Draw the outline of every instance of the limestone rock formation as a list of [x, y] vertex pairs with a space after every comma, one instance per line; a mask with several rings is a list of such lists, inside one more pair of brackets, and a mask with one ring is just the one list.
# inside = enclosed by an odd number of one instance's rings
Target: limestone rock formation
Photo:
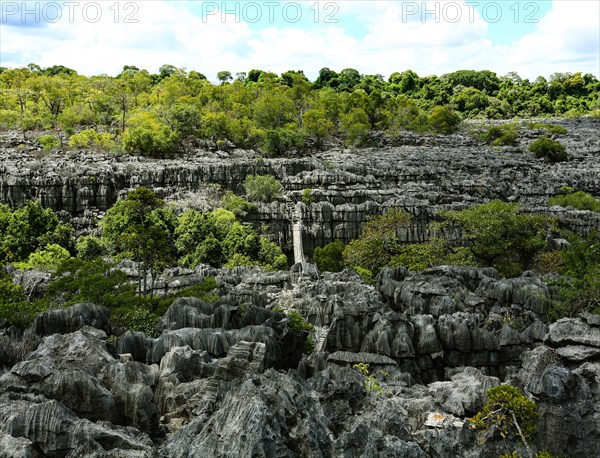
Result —
[[[72, 331], [75, 316], [87, 316], [80, 305], [39, 316], [33, 327], [50, 322], [56, 333], [42, 337], [38, 346], [0, 377], [0, 456], [137, 456], [141, 457], [244, 456], [329, 456], [492, 457], [508, 449], [524, 451], [519, 443], [503, 442], [496, 434], [473, 431], [466, 419], [483, 407], [489, 387], [508, 382], [522, 389], [538, 403], [540, 414], [533, 449], [574, 456], [596, 456], [600, 446], [600, 365], [598, 358], [600, 320], [594, 315], [565, 319], [547, 326], [536, 302], [542, 294], [550, 294], [544, 279], [530, 274], [511, 280], [500, 279], [493, 269], [442, 267], [416, 275], [401, 268], [382, 272], [375, 287], [363, 284], [353, 272], [328, 273], [319, 278], [292, 272], [269, 273], [253, 268], [215, 270], [222, 297], [213, 305], [194, 298], [177, 299], [161, 321], [162, 333], [157, 339], [130, 331], [109, 345], [106, 331], [87, 325]], [[286, 313], [293, 308], [314, 325], [315, 353], [302, 355], [307, 332], [291, 329]], [[507, 310], [520, 311], [522, 321], [517, 329], [502, 318]], [[524, 288], [537, 290], [534, 296], [522, 293]], [[104, 320], [92, 320], [97, 326], [106, 327]]]

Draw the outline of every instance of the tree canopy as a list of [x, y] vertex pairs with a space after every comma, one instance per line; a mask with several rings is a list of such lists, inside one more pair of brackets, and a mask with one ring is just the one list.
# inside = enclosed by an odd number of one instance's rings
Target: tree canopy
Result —
[[[259, 149], [268, 154], [279, 156], [299, 153], [308, 148], [320, 148], [329, 141], [343, 141], [350, 146], [369, 144], [371, 131], [383, 131], [394, 137], [406, 130], [431, 131], [446, 134], [453, 132], [461, 121], [468, 118], [499, 119], [586, 114], [600, 109], [600, 84], [594, 75], [577, 73], [556, 73], [548, 80], [541, 77], [532, 82], [513, 73], [501, 77], [490, 71], [461, 70], [441, 76], [420, 76], [412, 70], [395, 72], [386, 80], [380, 75], [364, 75], [352, 67], [338, 71], [324, 67], [314, 81], [308, 80], [302, 70], [289, 70], [280, 75], [259, 69], [233, 73], [224, 69], [216, 75], [219, 84], [212, 84], [201, 72], [182, 69], [169, 64], [162, 65], [156, 75], [128, 64], [117, 77], [102, 75], [87, 77], [60, 65], [44, 68], [32, 64], [25, 68], [1, 69], [0, 78], [0, 129], [20, 129], [24, 135], [35, 130], [59, 129], [67, 138], [86, 130], [111, 136], [91, 146], [109, 150], [119, 149], [134, 154], [163, 157], [182, 151], [191, 140], [202, 139], [212, 148], [227, 150], [235, 147]], [[72, 147], [90, 146], [75, 140]]]

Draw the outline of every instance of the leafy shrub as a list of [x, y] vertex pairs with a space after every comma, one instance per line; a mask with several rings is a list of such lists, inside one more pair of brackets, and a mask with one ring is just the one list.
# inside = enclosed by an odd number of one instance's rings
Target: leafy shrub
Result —
[[541, 136], [529, 146], [529, 150], [534, 153], [535, 156], [539, 158], [544, 157], [548, 159], [551, 163], [562, 162], [568, 160], [568, 155], [564, 146], [559, 142], [545, 136]]
[[76, 246], [76, 250], [79, 258], [89, 261], [93, 260], [106, 254], [107, 250], [105, 245], [102, 239], [98, 237], [94, 236], [82, 236], [77, 239]]
[[[365, 389], [368, 393], [372, 394], [377, 397], [383, 394], [391, 395], [392, 393], [389, 391], [385, 391], [381, 386], [378, 379], [374, 375], [370, 373], [370, 368], [368, 363], [358, 363], [353, 365], [353, 368], [357, 370], [364, 378], [364, 385]], [[378, 370], [378, 374], [386, 376], [388, 374]]]
[[128, 124], [129, 126], [123, 134], [122, 140], [123, 148], [127, 151], [136, 154], [144, 156], [161, 158], [170, 156], [177, 150], [179, 140], [178, 135], [167, 126], [161, 123], [157, 118], [155, 114], [149, 113], [138, 113], [131, 118]]
[[0, 262], [5, 261], [16, 262], [25, 261], [31, 253], [50, 244], [57, 244], [68, 249], [72, 248], [72, 228], [68, 225], [60, 223], [58, 217], [51, 209], [43, 208], [40, 202], [35, 200], [30, 200], [23, 206], [13, 211], [7, 205], [0, 205]]
[[363, 232], [359, 239], [350, 242], [345, 248], [343, 254], [344, 264], [353, 269], [364, 278], [371, 278], [376, 275], [382, 267], [386, 266], [398, 251], [401, 245], [398, 236], [398, 232], [411, 227], [412, 215], [398, 209], [389, 209], [386, 213], [371, 218], [363, 224]]
[[139, 306], [127, 307], [116, 309], [111, 315], [111, 324], [116, 328], [114, 331], [116, 335], [121, 334], [127, 331], [133, 331], [142, 332], [148, 336], [153, 337], [157, 337], [159, 333], [157, 326], [161, 316], [154, 312]]
[[257, 210], [257, 206], [249, 202], [243, 197], [236, 195], [232, 190], [228, 190], [221, 199], [222, 204], [224, 209], [230, 211], [237, 217], [242, 217]]
[[451, 109], [443, 106], [434, 106], [428, 118], [428, 122], [432, 130], [440, 133], [449, 134], [456, 131], [461, 121], [460, 116]]
[[305, 139], [303, 133], [294, 128], [287, 127], [283, 127], [267, 131], [265, 136], [264, 149], [268, 156], [282, 156], [291, 151], [300, 149], [304, 145]]
[[247, 196], [250, 201], [270, 202], [276, 200], [282, 196], [282, 188], [280, 183], [274, 176], [268, 175], [248, 175], [244, 181], [243, 185]]
[[175, 233], [176, 240], [175, 245], [180, 254], [180, 264], [187, 267], [194, 267], [202, 263], [206, 263], [219, 267], [225, 264], [229, 267], [258, 265], [266, 269], [279, 269], [287, 267], [287, 257], [282, 253], [280, 248], [257, 233], [251, 226], [239, 223], [232, 212], [224, 209], [217, 209], [210, 213], [203, 213], [191, 210], [186, 211], [179, 217]]
[[321, 248], [322, 247], [316, 247], [313, 253], [313, 259], [317, 266], [320, 272], [328, 271], [333, 272], [338, 272], [342, 270], [344, 266], [343, 263], [343, 254], [345, 246], [342, 242], [338, 240], [330, 243]]
[[582, 191], [578, 191], [570, 194], [556, 196], [550, 199], [548, 203], [549, 206], [557, 205], [563, 207], [572, 207], [581, 210], [587, 210], [595, 212], [600, 212], [600, 199], [597, 199], [591, 195]]
[[[305, 321], [304, 319], [297, 310], [292, 309], [287, 312], [288, 322], [291, 329], [298, 333], [307, 332], [313, 332], [315, 329], [313, 325]], [[304, 352], [309, 354], [313, 352], [316, 345], [310, 335], [307, 335], [305, 340], [304, 347]]]
[[547, 231], [553, 228], [554, 221], [546, 217], [522, 214], [517, 204], [495, 200], [465, 210], [440, 212], [439, 216], [444, 220], [440, 225], [442, 229], [447, 226], [460, 228], [464, 242], [475, 258], [488, 266], [494, 266], [505, 276], [519, 275], [520, 271], [528, 269], [536, 254], [545, 248]]
[[310, 205], [313, 201], [313, 192], [311, 188], [306, 188], [303, 190], [302, 199], [301, 197], [302, 202], [306, 205]]
[[30, 254], [26, 262], [17, 262], [13, 264], [17, 269], [21, 270], [40, 269], [46, 271], [51, 271], [56, 270], [61, 263], [70, 257], [70, 253], [64, 248], [57, 244], [48, 244], [44, 249], [40, 249]]
[[354, 108], [352, 111], [342, 116], [341, 123], [342, 130], [347, 133], [345, 143], [350, 146], [361, 146], [367, 139], [370, 127], [368, 116], [362, 108]]
[[401, 247], [396, 255], [389, 261], [388, 266], [394, 268], [399, 266], [403, 266], [412, 271], [419, 272], [438, 265], [463, 265], [470, 266], [477, 265], [477, 262], [468, 248], [464, 247], [452, 247], [444, 240], [440, 238], [434, 238], [424, 243], [406, 245]]
[[561, 253], [564, 264], [561, 273], [567, 277], [561, 279], [556, 283], [559, 288], [559, 295], [551, 303], [547, 312], [548, 320], [554, 321], [564, 317], [570, 317], [585, 312], [600, 314], [600, 239], [595, 231], [584, 238], [574, 235], [569, 237], [570, 246]]
[[22, 329], [30, 322], [38, 311], [39, 307], [32, 306], [28, 301], [22, 286], [15, 284], [10, 276], [0, 273], [0, 327], [14, 325]]
[[299, 312], [296, 310], [290, 309], [287, 314], [289, 322], [289, 326], [295, 331], [314, 331], [314, 327], [311, 323], [306, 322]]
[[499, 126], [492, 126], [480, 135], [481, 140], [490, 145], [495, 146], [513, 146], [517, 145], [519, 136], [516, 125], [512, 124], [504, 124]]
[[[487, 393], [488, 400], [482, 410], [469, 420], [476, 429], [487, 430], [494, 425], [499, 431], [503, 438], [516, 438], [525, 442], [532, 440], [536, 433], [536, 422], [538, 415], [538, 409], [536, 403], [528, 399], [518, 388], [508, 385], [502, 385], [491, 388]], [[522, 434], [518, 434], [520, 429]]]
[[526, 124], [529, 129], [539, 129], [544, 131], [549, 134], [561, 135], [565, 135], [569, 132], [565, 127], [555, 124], [551, 124], [539, 122], [529, 122]]
[[45, 151], [49, 151], [54, 149], [58, 149], [60, 147], [60, 143], [58, 139], [53, 135], [47, 134], [40, 136], [37, 140], [40, 145]]
[[114, 149], [116, 145], [109, 133], [99, 133], [92, 129], [86, 129], [77, 134], [72, 135], [69, 140], [69, 146], [75, 148], [95, 148], [107, 151]]
[[5, 129], [17, 127], [19, 123], [19, 115], [16, 111], [3, 109], [0, 109], [0, 128]]

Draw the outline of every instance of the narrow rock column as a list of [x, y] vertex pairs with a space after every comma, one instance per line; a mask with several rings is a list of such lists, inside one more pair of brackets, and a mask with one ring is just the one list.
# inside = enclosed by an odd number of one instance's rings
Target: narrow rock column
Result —
[[292, 211], [292, 233], [293, 239], [294, 261], [296, 263], [301, 263], [304, 272], [306, 263], [303, 250], [302, 233], [301, 210], [301, 204], [298, 202], [295, 206]]

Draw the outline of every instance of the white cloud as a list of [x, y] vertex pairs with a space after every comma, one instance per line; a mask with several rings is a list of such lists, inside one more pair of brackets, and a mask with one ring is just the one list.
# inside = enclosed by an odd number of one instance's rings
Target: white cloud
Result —
[[[379, 73], [386, 75], [411, 68], [421, 75], [445, 73], [459, 69], [489, 69], [502, 75], [513, 69], [525, 77], [547, 76], [556, 71], [589, 72], [600, 76], [599, 51], [599, 3], [595, 1], [554, 1], [549, 12], [542, 18], [534, 31], [509, 45], [496, 45], [488, 39], [488, 24], [478, 13], [461, 2], [427, 2], [427, 20], [423, 21], [422, 2], [380, 1], [341, 1], [334, 17], [339, 23], [323, 24], [325, 2], [319, 3], [321, 23], [262, 23], [254, 25], [236, 21], [233, 16], [210, 15], [206, 20], [193, 14], [186, 2], [138, 1], [139, 9], [133, 17], [138, 23], [124, 23], [125, 3], [119, 3], [119, 21], [114, 20], [115, 11], [108, 8], [115, 4], [100, 2], [103, 18], [95, 24], [83, 19], [82, 12], [87, 2], [80, 2], [82, 8], [71, 23], [65, 19], [39, 28], [2, 26], [0, 48], [3, 66], [21, 66], [33, 61], [42, 66], [61, 64], [74, 68], [83, 74], [118, 73], [124, 65], [136, 65], [154, 72], [164, 63], [200, 71], [213, 81], [220, 70], [241, 71], [259, 68], [279, 73], [289, 69], [303, 69], [311, 79], [325, 66], [338, 70], [351, 67], [368, 74]], [[305, 15], [314, 13], [306, 9]]]

